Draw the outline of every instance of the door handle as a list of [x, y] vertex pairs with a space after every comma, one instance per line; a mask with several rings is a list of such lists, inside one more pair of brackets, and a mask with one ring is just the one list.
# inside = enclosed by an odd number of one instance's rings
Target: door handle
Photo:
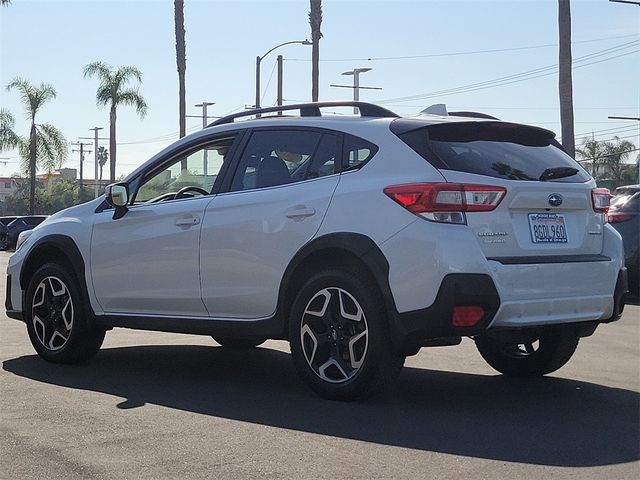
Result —
[[285, 212], [286, 217], [294, 219], [313, 216], [317, 212], [314, 208], [302, 206], [289, 210]]
[[192, 226], [196, 225], [200, 223], [200, 217], [191, 216], [190, 217], [180, 218], [176, 219], [175, 224], [177, 226], [184, 226], [184, 227], [188, 226]]

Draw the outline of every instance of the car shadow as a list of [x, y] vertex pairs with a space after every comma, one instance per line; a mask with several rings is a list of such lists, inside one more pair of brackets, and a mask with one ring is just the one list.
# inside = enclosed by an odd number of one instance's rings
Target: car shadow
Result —
[[494, 376], [405, 368], [397, 384], [385, 395], [365, 402], [347, 403], [328, 401], [317, 397], [297, 379], [289, 354], [280, 351], [262, 348], [241, 352], [206, 346], [139, 346], [103, 349], [90, 363], [76, 366], [48, 364], [35, 355], [6, 360], [2, 365], [5, 371], [43, 383], [104, 393], [125, 398], [116, 408], [137, 408], [149, 403], [196, 413], [288, 429], [420, 450], [513, 462], [555, 466], [579, 467], [616, 464], [638, 460], [640, 456], [639, 445], [640, 396], [637, 392], [577, 381], [551, 377], [523, 381]]

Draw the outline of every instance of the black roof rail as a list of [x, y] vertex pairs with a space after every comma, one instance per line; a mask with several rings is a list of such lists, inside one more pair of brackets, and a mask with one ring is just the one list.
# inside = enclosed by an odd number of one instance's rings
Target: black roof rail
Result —
[[459, 111], [457, 112], [448, 112], [449, 117], [450, 116], [462, 117], [477, 118], [481, 118], [488, 119], [499, 120], [498, 118], [484, 113], [479, 112], [465, 111]]
[[232, 123], [235, 119], [249, 116], [260, 115], [264, 113], [279, 112], [293, 110], [299, 110], [302, 117], [317, 117], [321, 116], [320, 108], [331, 107], [358, 107], [361, 117], [396, 118], [400, 116], [387, 109], [374, 104], [356, 101], [326, 101], [324, 102], [314, 102], [271, 107], [249, 110], [225, 116], [207, 125], [209, 127], [223, 124]]

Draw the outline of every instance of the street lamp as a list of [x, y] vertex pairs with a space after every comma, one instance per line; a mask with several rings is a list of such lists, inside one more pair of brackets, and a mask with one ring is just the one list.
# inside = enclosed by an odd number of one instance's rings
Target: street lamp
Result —
[[310, 41], [305, 39], [301, 41], [291, 41], [285, 42], [274, 47], [267, 51], [264, 55], [256, 57], [256, 80], [255, 103], [255, 107], [256, 109], [260, 108], [260, 70], [261, 62], [267, 55], [273, 51], [278, 48], [287, 45], [292, 44], [313, 45]]

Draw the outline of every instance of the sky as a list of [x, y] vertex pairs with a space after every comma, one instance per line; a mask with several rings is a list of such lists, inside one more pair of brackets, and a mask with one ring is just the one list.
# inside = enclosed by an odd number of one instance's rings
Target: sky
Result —
[[[353, 81], [340, 73], [365, 66], [373, 69], [361, 75], [361, 85], [383, 88], [360, 91], [361, 100], [380, 104], [400, 114], [414, 114], [434, 103], [445, 103], [448, 109], [481, 111], [505, 120], [542, 126], [560, 134], [557, 81], [557, 0], [466, 1], [406, 0], [324, 0], [320, 52], [320, 100], [350, 99], [352, 90], [329, 86]], [[97, 60], [116, 66], [133, 64], [143, 72], [141, 91], [149, 107], [147, 116], [141, 120], [131, 107], [118, 109], [118, 176], [129, 172], [178, 138], [178, 85], [175, 56], [173, 0], [102, 0], [60, 1], [12, 0], [11, 6], [0, 9], [0, 105], [15, 114], [17, 133], [26, 135], [30, 127], [17, 93], [4, 88], [16, 75], [37, 84], [51, 83], [59, 95], [44, 107], [37, 121], [52, 123], [61, 130], [69, 142], [93, 135], [89, 128], [103, 126], [102, 136], [108, 137], [108, 110], [96, 106], [97, 79], [83, 79], [83, 66]], [[185, 0], [187, 115], [200, 115], [202, 110], [193, 106], [203, 101], [215, 102], [208, 115], [219, 116], [238, 111], [255, 102], [255, 58], [282, 42], [310, 38], [307, 1]], [[608, 120], [609, 115], [640, 117], [640, 7], [601, 0], [572, 0], [572, 15], [574, 99], [577, 143], [587, 136], [603, 140], [616, 135], [640, 145], [640, 125], [638, 121]], [[284, 97], [286, 102], [308, 101], [311, 96], [311, 47], [293, 43], [275, 50], [262, 60], [262, 106], [276, 104], [275, 60], [279, 53], [284, 57]], [[1, 152], [0, 175], [10, 175], [20, 170], [17, 152]], [[188, 132], [202, 128], [202, 118], [187, 118]], [[71, 151], [65, 167], [78, 168], [79, 156]], [[92, 178], [92, 155], [85, 157], [85, 177]]]

